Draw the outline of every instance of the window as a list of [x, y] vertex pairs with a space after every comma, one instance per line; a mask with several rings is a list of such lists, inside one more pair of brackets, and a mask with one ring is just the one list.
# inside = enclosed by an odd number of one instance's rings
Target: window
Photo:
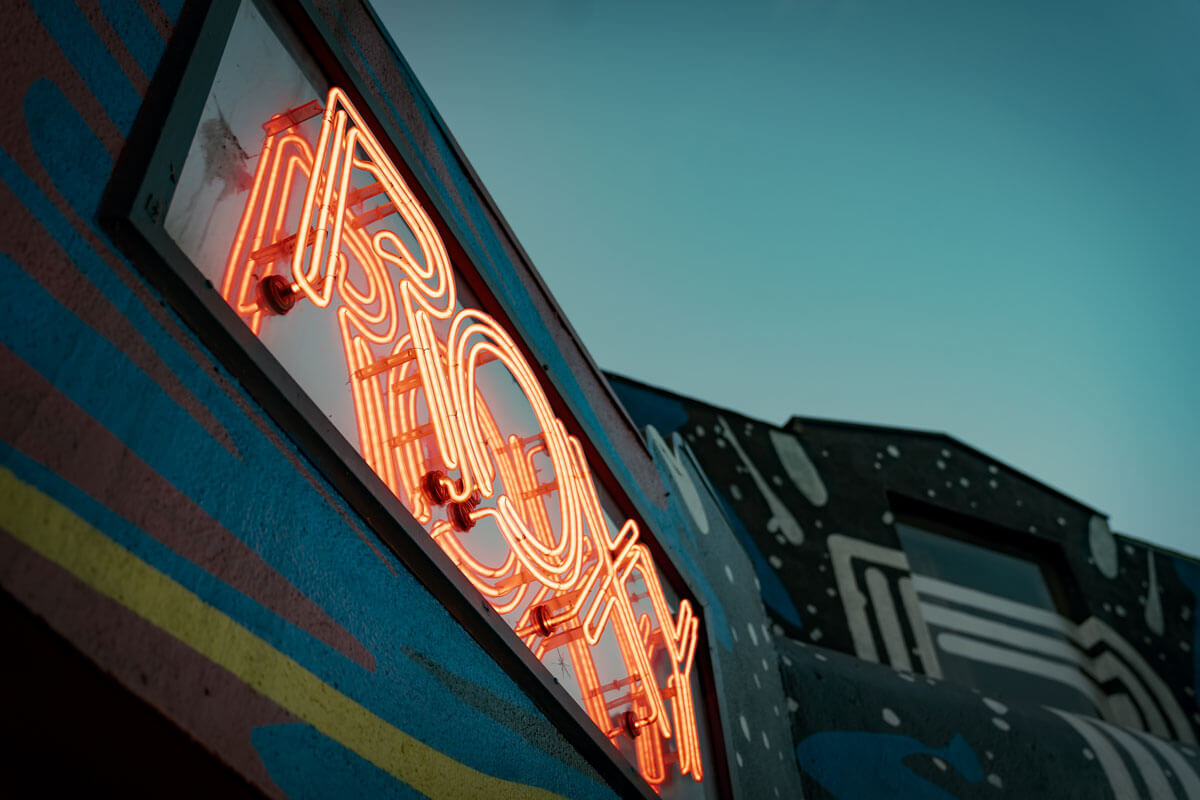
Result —
[[1004, 699], [1025, 701], [1093, 715], [1106, 706], [1103, 690], [1091, 676], [1091, 661], [1079, 643], [1074, 624], [1060, 612], [1043, 566], [1037, 561], [1002, 552], [976, 540], [968, 542], [964, 531], [926, 520], [907, 519], [894, 525], [911, 568], [921, 612], [933, 639], [943, 677]]

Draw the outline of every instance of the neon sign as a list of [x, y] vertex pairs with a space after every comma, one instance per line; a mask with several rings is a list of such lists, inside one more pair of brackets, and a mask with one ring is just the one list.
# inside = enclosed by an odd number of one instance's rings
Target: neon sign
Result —
[[[506, 329], [483, 310], [462, 305], [448, 252], [434, 224], [344, 91], [332, 88], [323, 109], [317, 100], [268, 118], [256, 171], [222, 277], [221, 294], [257, 335], [304, 303], [337, 319], [362, 456], [462, 572], [540, 660], [553, 653], [571, 669], [585, 712], [614, 744], [632, 746], [641, 776], [657, 790], [670, 778], [671, 768], [700, 782], [703, 769], [691, 675], [700, 622], [685, 598], [673, 614], [655, 563], [634, 519], [616, 525], [607, 519], [581, 445], [555, 414], [531, 367]], [[482, 371], [497, 364], [516, 387], [534, 421], [534, 430], [513, 431]], [[299, 128], [319, 115], [322, 123], [314, 144]], [[499, 547], [479, 548], [477, 538], [485, 528]]]

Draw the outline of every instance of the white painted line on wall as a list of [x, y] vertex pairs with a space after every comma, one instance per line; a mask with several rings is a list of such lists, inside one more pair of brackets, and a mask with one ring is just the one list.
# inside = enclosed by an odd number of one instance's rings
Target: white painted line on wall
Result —
[[892, 596], [888, 578], [883, 572], [873, 566], [865, 570], [865, 579], [871, 602], [888, 657], [889, 664], [896, 669], [910, 672], [912, 668], [911, 660]]

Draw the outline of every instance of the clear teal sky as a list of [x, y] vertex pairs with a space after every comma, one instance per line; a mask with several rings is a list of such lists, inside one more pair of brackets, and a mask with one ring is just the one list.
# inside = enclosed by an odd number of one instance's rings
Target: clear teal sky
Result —
[[773, 422], [799, 414], [945, 431], [1110, 514], [1114, 530], [1200, 555], [1200, 69], [1200, 4], [1197, 0], [982, 2], [863, 0], [704, 2], [375, 0], [381, 17], [599, 365]]

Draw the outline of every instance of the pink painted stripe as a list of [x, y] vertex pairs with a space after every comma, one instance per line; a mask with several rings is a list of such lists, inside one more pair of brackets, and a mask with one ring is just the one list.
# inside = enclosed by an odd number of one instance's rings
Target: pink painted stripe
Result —
[[148, 77], [131, 54], [118, 34], [113, 29], [101, 10], [98, 0], [75, 0], [77, 4], [99, 37], [128, 78], [139, 96], [144, 97], [149, 83]]
[[[124, 354], [233, 456], [240, 457], [231, 435], [202, 402], [188, 390], [126, 317], [91, 283], [78, 272], [65, 252], [37, 220], [4, 185], [0, 183], [0, 206], [11, 210], [0, 218], [0, 247], [52, 296]], [[20, 252], [11, 252], [18, 241], [23, 245]]]
[[10, 0], [3, 4], [5, 27], [16, 34], [6, 38], [4, 79], [0, 83], [0, 104], [7, 112], [0, 126], [0, 143], [18, 162], [25, 162], [24, 151], [19, 153], [9, 148], [17, 137], [28, 137], [24, 130], [23, 100], [31, 84], [40, 79], [51, 79], [77, 109], [115, 161], [124, 142], [123, 135], [63, 52], [59, 44], [46, 30], [28, 2]]
[[372, 672], [375, 658], [357, 639], [262, 558], [155, 471], [111, 433], [11, 351], [0, 345], [0, 373], [5, 376], [6, 390], [0, 393], [0, 438], [49, 469], [172, 550]]
[[211, 661], [114, 600], [92, 589], [73, 575], [0, 529], [0, 585], [30, 611], [46, 620], [52, 629], [128, 690], [191, 735], [247, 779], [272, 796], [284, 796], [272, 780], [252, 744], [251, 733], [258, 726], [301, 722], [297, 717], [241, 682], [229, 671]]

